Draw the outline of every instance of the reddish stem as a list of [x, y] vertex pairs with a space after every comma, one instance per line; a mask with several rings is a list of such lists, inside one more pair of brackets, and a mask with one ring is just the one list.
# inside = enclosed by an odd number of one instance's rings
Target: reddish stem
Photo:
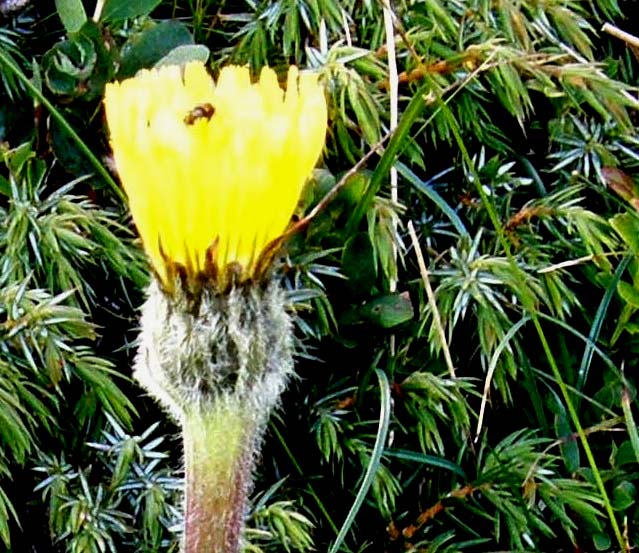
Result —
[[212, 413], [187, 417], [183, 426], [186, 480], [186, 505], [183, 553], [240, 553], [248, 492], [250, 488], [253, 456], [252, 447], [252, 426], [241, 413], [231, 410], [214, 408]]

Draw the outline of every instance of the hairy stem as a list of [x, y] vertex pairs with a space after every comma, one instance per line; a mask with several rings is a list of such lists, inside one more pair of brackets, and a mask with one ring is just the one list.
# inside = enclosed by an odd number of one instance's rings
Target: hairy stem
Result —
[[250, 488], [255, 442], [252, 422], [243, 409], [232, 400], [225, 405], [213, 404], [207, 411], [201, 410], [187, 414], [183, 423], [183, 432], [186, 478], [186, 505], [183, 553], [239, 553], [240, 549], [248, 492]]

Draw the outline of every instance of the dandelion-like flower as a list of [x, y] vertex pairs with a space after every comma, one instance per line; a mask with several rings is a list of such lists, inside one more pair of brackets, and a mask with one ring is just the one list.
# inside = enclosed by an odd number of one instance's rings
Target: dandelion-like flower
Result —
[[135, 377], [181, 424], [184, 443], [185, 485], [185, 523], [182, 553], [239, 553], [252, 469], [264, 427], [293, 367], [292, 325], [282, 289], [274, 282], [265, 282], [265, 269], [288, 224], [305, 181], [321, 153], [325, 136], [327, 112], [324, 94], [315, 76], [290, 68], [285, 92], [271, 69], [265, 68], [253, 83], [246, 67], [223, 67], [215, 84], [202, 63], [191, 63], [182, 68], [175, 66], [143, 71], [131, 79], [107, 85], [105, 106], [114, 158], [137, 227], [155, 273], [141, 317], [139, 345], [134, 370]]
[[301, 73], [294, 67], [289, 68], [286, 91], [282, 90], [273, 69], [264, 67], [257, 82], [252, 82], [247, 67], [223, 67], [215, 84], [202, 63], [192, 62], [183, 67], [171, 66], [142, 71], [134, 78], [106, 85], [105, 106], [115, 163], [129, 200], [131, 212], [154, 270], [167, 291], [173, 289], [176, 272], [183, 270], [190, 281], [213, 279], [224, 287], [226, 270], [232, 266], [235, 277], [241, 281], [253, 277], [265, 248], [282, 234], [290, 219], [305, 181], [316, 163], [324, 143], [327, 116], [324, 94], [313, 73]]

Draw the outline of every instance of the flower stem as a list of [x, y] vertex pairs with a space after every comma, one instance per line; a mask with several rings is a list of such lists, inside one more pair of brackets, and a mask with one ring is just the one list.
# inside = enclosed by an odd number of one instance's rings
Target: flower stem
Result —
[[240, 405], [231, 400], [222, 405], [214, 403], [206, 410], [201, 409], [187, 414], [183, 422], [183, 432], [186, 476], [186, 505], [183, 553], [239, 553], [254, 455], [254, 424]]

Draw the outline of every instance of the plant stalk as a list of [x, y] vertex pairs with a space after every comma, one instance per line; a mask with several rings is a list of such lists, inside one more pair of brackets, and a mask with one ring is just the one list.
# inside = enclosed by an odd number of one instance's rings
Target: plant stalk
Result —
[[240, 549], [253, 465], [255, 440], [253, 423], [242, 407], [230, 400], [228, 405], [212, 404], [208, 410], [201, 410], [187, 414], [183, 423], [183, 433], [186, 477], [185, 492], [185, 523], [183, 543], [183, 553], [239, 553]]

